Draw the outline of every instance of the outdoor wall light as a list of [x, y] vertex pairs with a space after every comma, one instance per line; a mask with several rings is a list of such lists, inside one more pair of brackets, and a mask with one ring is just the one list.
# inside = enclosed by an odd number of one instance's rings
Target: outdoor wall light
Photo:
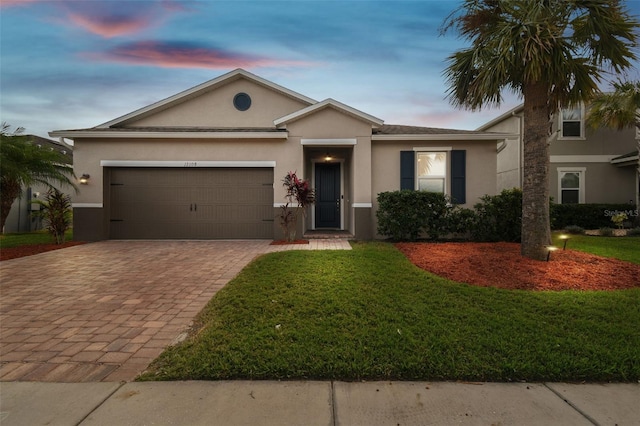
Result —
[[325, 161], [328, 162], [332, 160], [333, 158], [329, 152], [327, 152], [324, 158]]
[[563, 234], [559, 236], [560, 241], [561, 240], [563, 240], [563, 250], [567, 249], [566, 248], [567, 242], [570, 237], [567, 235]]
[[554, 246], [548, 246], [546, 247], [547, 251], [547, 257], [546, 261], [548, 262], [550, 260], [550, 256], [552, 251], [558, 250], [558, 248]]
[[90, 178], [90, 175], [88, 174], [83, 174], [80, 178], [79, 180], [80, 184], [87, 185]]

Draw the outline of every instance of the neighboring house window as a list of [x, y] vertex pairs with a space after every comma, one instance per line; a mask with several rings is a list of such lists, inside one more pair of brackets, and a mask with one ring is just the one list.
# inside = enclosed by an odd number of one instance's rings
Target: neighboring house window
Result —
[[562, 204], [575, 204], [584, 203], [585, 183], [585, 174], [586, 168], [558, 168], [558, 186], [559, 202]]
[[400, 189], [420, 190], [447, 193], [449, 187], [448, 182], [450, 178], [451, 201], [455, 204], [466, 204], [466, 150], [435, 151], [424, 151], [414, 148], [414, 151], [400, 151]]
[[572, 108], [562, 109], [560, 115], [560, 127], [561, 133], [560, 137], [566, 139], [580, 139], [584, 138], [584, 109], [583, 105]]
[[446, 193], [447, 159], [447, 152], [417, 152], [417, 189], [432, 192]]

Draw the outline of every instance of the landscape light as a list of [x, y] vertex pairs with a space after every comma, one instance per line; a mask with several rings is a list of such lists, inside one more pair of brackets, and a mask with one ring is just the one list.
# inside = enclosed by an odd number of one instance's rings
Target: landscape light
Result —
[[566, 248], [567, 242], [570, 237], [568, 235], [564, 234], [563, 234], [559, 236], [559, 239], [564, 241], [563, 246], [563, 252]]
[[547, 251], [547, 257], [546, 261], [548, 262], [549, 261], [551, 252], [557, 250], [558, 248], [554, 246], [548, 246], [546, 247]]

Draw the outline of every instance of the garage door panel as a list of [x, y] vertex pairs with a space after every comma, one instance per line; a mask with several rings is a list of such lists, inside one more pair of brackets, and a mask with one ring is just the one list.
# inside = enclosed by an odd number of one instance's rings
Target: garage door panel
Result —
[[120, 168], [111, 170], [110, 238], [155, 239], [200, 239], [273, 238], [273, 170], [264, 168], [254, 169], [170, 169], [133, 169]]
[[201, 222], [230, 223], [243, 223], [273, 221], [273, 208], [265, 206], [245, 205], [228, 205], [197, 205], [197, 214], [194, 215], [196, 221]]

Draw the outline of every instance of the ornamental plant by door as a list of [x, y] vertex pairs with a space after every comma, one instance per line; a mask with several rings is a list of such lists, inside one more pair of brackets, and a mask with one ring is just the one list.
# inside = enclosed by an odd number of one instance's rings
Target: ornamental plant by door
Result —
[[[287, 202], [281, 208], [280, 223], [284, 233], [285, 240], [289, 242], [296, 240], [296, 226], [298, 217], [301, 213], [304, 221], [306, 217], [307, 211], [307, 207], [315, 202], [315, 192], [307, 180], [298, 178], [295, 172], [290, 172], [283, 178], [283, 185], [286, 189], [286, 196]], [[294, 202], [297, 203], [298, 211], [293, 211], [290, 207]]]

